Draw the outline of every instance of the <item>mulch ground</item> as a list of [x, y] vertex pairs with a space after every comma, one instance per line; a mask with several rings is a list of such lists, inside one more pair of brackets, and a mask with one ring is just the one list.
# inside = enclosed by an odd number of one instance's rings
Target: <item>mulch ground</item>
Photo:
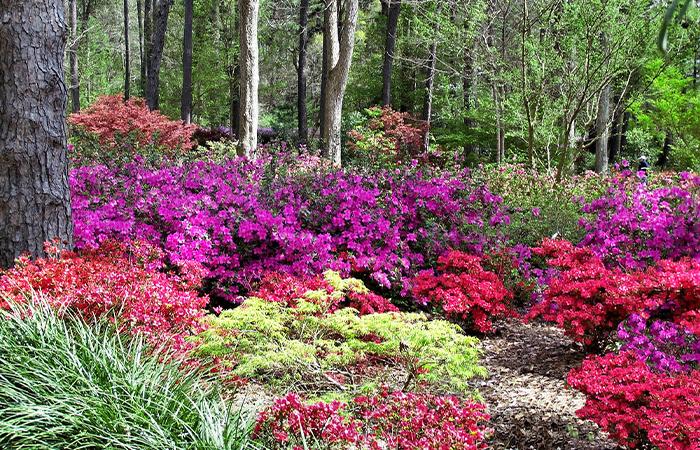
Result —
[[480, 391], [492, 417], [491, 426], [494, 430], [494, 441], [491, 448], [495, 450], [619, 450], [594, 424], [578, 419], [574, 412], [585, 404], [583, 395], [566, 387], [566, 376], [570, 369], [580, 364], [585, 355], [577, 345], [567, 338], [556, 327], [539, 324], [526, 324], [516, 321], [499, 324], [497, 334], [482, 338], [483, 352], [481, 362], [491, 374], [488, 379], [475, 381], [474, 385]]

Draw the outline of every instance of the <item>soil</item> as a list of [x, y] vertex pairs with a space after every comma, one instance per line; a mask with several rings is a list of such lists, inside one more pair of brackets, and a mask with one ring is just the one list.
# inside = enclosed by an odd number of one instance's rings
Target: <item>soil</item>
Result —
[[494, 430], [492, 450], [615, 450], [619, 449], [594, 423], [578, 419], [574, 413], [586, 402], [584, 396], [577, 391], [567, 388], [565, 381], [570, 369], [580, 364], [585, 356], [580, 346], [571, 341], [558, 329], [552, 326], [534, 323], [525, 325], [517, 320], [498, 324], [496, 335], [482, 337], [483, 353], [481, 361], [490, 374], [488, 379], [475, 381], [474, 385], [480, 392], [491, 416], [491, 426]]

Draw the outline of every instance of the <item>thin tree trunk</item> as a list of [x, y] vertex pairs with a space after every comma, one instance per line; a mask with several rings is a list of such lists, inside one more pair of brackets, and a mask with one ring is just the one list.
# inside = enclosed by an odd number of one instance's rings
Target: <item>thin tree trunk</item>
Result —
[[192, 33], [193, 11], [193, 0], [184, 0], [185, 11], [184, 24], [183, 49], [183, 78], [182, 87], [181, 110], [181, 118], [186, 124], [190, 124], [192, 120], [192, 64], [193, 50]]
[[33, 256], [43, 256], [43, 243], [56, 239], [63, 242], [66, 247], [72, 247], [72, 226], [68, 170], [65, 114], [67, 101], [63, 62], [67, 33], [63, 0], [3, 0], [0, 27], [0, 97], [4, 101], [0, 113], [0, 267], [10, 267], [18, 256], [26, 252]]
[[239, 136], [240, 151], [245, 156], [252, 157], [257, 148], [258, 112], [259, 56], [258, 51], [258, 21], [259, 5], [258, 0], [239, 0], [240, 53], [239, 62], [241, 77], [240, 81]]
[[123, 0], [124, 18], [124, 38], [125, 48], [124, 61], [125, 65], [124, 88], [124, 99], [125, 101], [129, 100], [130, 96], [130, 80], [131, 76], [130, 59], [129, 25], [129, 7], [128, 0]]
[[142, 80], [144, 97], [148, 96], [148, 86], [150, 73], [152, 40], [153, 36], [153, 0], [144, 0], [144, 26], [143, 24], [144, 32], [144, 57], [145, 77], [143, 81]]
[[307, 77], [306, 73], [307, 57], [307, 51], [309, 36], [308, 24], [309, 10], [309, 0], [301, 0], [300, 4], [299, 23], [299, 50], [297, 70], [297, 98], [298, 120], [298, 132], [300, 144], [305, 145], [308, 143], [308, 118], [306, 101], [307, 91]]
[[430, 130], [432, 118], [432, 114], [433, 100], [437, 58], [437, 48], [438, 44], [437, 40], [434, 40], [431, 45], [430, 50], [428, 68], [425, 88], [426, 90], [426, 95], [423, 110], [423, 119], [426, 124], [426, 132], [424, 136], [423, 148], [426, 153], [429, 149], [430, 135]]
[[610, 104], [611, 86], [608, 85], [603, 88], [599, 97], [598, 112], [596, 122], [596, 134], [597, 138], [596, 143], [595, 168], [596, 173], [602, 174], [608, 172], [609, 160], [608, 148], [609, 132], [608, 123], [610, 116]]
[[68, 14], [70, 34], [69, 60], [70, 73], [71, 77], [71, 83], [69, 88], [71, 101], [71, 112], [76, 113], [80, 111], [80, 86], [78, 64], [78, 52], [79, 46], [77, 32], [77, 24], [78, 20], [77, 13], [77, 0], [69, 0], [69, 9]]
[[661, 154], [659, 156], [656, 165], [661, 169], [665, 168], [668, 163], [669, 158], [673, 143], [673, 134], [668, 130], [665, 134], [664, 141]]
[[384, 106], [391, 106], [391, 92], [393, 65], [396, 41], [396, 36], [401, 6], [401, 0], [388, 0], [389, 2], [387, 13], [388, 17], [386, 35], [385, 48], [382, 73], [383, 81], [382, 101]]
[[[474, 83], [473, 55], [471, 47], [465, 53], [464, 68], [462, 76], [463, 98], [465, 114], [464, 121], [465, 127], [469, 133], [473, 129], [474, 125], [471, 115], [476, 106], [473, 101]], [[464, 155], [466, 159], [475, 152], [474, 144], [468, 142], [464, 147]]]
[[322, 141], [324, 145], [324, 155], [339, 166], [342, 162], [341, 147], [341, 122], [343, 101], [354, 50], [359, 4], [359, 0], [346, 0], [343, 5], [342, 34], [339, 33], [340, 11], [338, 0], [325, 0], [324, 27], [324, 53], [328, 54], [327, 67], [327, 83], [323, 99], [324, 104], [323, 113]]
[[141, 95], [145, 95], [146, 81], [146, 67], [144, 49], [144, 42], [143, 19], [142, 0], [136, 0], [137, 19], [138, 23], [139, 43], [139, 51], [140, 71], [140, 75], [139, 84]]
[[150, 109], [155, 110], [159, 109], [159, 94], [160, 70], [165, 42], [165, 38], [167, 27], [169, 12], [175, 0], [155, 0], [153, 7], [153, 26], [150, 61], [147, 88], [147, 102]]

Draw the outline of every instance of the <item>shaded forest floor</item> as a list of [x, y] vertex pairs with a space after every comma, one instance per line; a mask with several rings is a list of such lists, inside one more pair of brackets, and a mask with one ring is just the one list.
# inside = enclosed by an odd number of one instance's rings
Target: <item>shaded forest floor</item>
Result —
[[492, 449], [497, 450], [614, 450], [619, 448], [602, 433], [594, 424], [578, 419], [574, 412], [585, 404], [583, 395], [566, 387], [566, 376], [570, 369], [580, 364], [585, 355], [577, 345], [567, 338], [556, 327], [539, 324], [526, 324], [516, 321], [510, 321], [498, 325], [498, 333], [482, 338], [483, 352], [480, 363], [488, 369], [489, 379], [475, 381], [475, 386], [481, 393], [492, 417], [491, 425], [495, 432]]

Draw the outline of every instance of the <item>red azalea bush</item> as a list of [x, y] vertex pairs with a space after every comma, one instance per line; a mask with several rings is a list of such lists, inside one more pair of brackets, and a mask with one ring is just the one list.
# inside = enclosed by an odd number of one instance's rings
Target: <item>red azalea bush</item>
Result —
[[467, 321], [479, 332], [489, 332], [492, 327], [492, 318], [512, 316], [516, 314], [510, 304], [512, 293], [506, 289], [503, 283], [495, 273], [485, 270], [482, 266], [482, 258], [453, 250], [439, 257], [437, 273], [430, 271], [422, 271], [413, 281], [413, 294], [416, 299], [424, 304], [432, 303], [440, 306], [449, 317], [457, 318]]
[[[196, 129], [196, 125], [187, 125], [180, 121], [174, 121], [157, 111], [150, 111], [143, 99], [133, 98], [125, 102], [119, 95], [100, 97], [98, 101], [83, 112], [69, 116], [69, 122], [78, 132], [78, 138], [85, 137], [79, 133], [87, 133], [96, 136], [100, 148], [96, 150], [96, 156], [101, 156], [100, 153], [109, 152], [121, 153], [125, 151], [129, 155], [133, 155], [137, 150], [152, 147], [165, 152], [167, 156], [173, 156], [183, 151], [190, 150], [195, 144], [192, 137]], [[84, 142], [80, 141], [76, 147], [79, 152], [87, 152], [86, 146], [90, 145], [89, 138]]]
[[319, 444], [326, 448], [346, 448], [350, 445], [372, 449], [436, 449], [474, 450], [487, 448], [486, 439], [488, 432], [484, 426], [490, 417], [484, 412], [484, 406], [478, 403], [461, 401], [455, 397], [445, 397], [423, 394], [385, 391], [375, 396], [354, 398], [349, 405], [336, 401], [329, 403], [321, 402], [306, 406], [296, 394], [290, 394], [276, 401], [270, 409], [260, 414], [255, 429], [254, 436], [265, 443], [267, 448], [306, 448], [306, 444]]
[[407, 162], [420, 157], [423, 150], [423, 141], [428, 127], [423, 123], [419, 123], [411, 120], [410, 114], [393, 110], [390, 106], [366, 108], [363, 120], [348, 133], [347, 159], [359, 166], [369, 165], [375, 168], [386, 168], [391, 167], [401, 162]]
[[600, 348], [604, 340], [624, 321], [632, 314], [640, 314], [645, 318], [669, 318], [692, 331], [699, 329], [698, 314], [700, 310], [700, 263], [692, 260], [670, 261], [660, 261], [658, 266], [641, 271], [624, 272], [620, 269], [608, 269], [602, 260], [586, 247], [577, 248], [567, 241], [545, 240], [540, 248], [533, 249], [533, 253], [546, 257], [549, 264], [560, 272], [550, 280], [542, 302], [534, 306], [525, 319], [539, 318], [556, 323], [575, 340], [591, 346]]
[[[331, 312], [343, 307], [349, 307], [358, 310], [361, 315], [398, 311], [398, 308], [387, 299], [370, 291], [356, 288], [351, 286], [342, 296], [332, 295], [338, 291], [322, 275], [312, 276], [297, 276], [281, 272], [268, 272], [263, 277], [257, 287], [250, 295], [274, 302], [282, 303], [287, 306], [296, 307], [299, 300], [303, 299], [307, 301], [316, 302], [321, 299], [327, 303], [327, 311]], [[321, 295], [307, 296], [310, 291], [314, 291]]]
[[205, 297], [199, 296], [193, 288], [200, 281], [197, 267], [186, 267], [191, 270], [179, 276], [155, 271], [152, 266], [158, 264], [149, 253], [149, 246], [140, 246], [135, 253], [122, 244], [107, 242], [99, 249], [87, 251], [79, 254], [66, 251], [49, 258], [31, 261], [27, 258], [20, 258], [14, 268], [4, 272], [0, 278], [0, 307], [8, 307], [6, 301], [25, 302], [34, 291], [44, 294], [51, 305], [76, 311], [87, 318], [99, 317], [111, 312], [117, 314], [122, 326], [133, 333], [141, 332], [159, 342], [172, 338], [177, 346], [184, 346], [184, 336], [201, 328], [199, 320], [205, 313], [204, 308], [209, 300]]
[[634, 448], [650, 443], [662, 450], [691, 450], [700, 448], [700, 371], [671, 375], [654, 372], [631, 351], [586, 359], [580, 368], [572, 370], [568, 377], [568, 384], [584, 393], [588, 397], [585, 406], [577, 412], [579, 417], [592, 420], [599, 425], [621, 444]]

